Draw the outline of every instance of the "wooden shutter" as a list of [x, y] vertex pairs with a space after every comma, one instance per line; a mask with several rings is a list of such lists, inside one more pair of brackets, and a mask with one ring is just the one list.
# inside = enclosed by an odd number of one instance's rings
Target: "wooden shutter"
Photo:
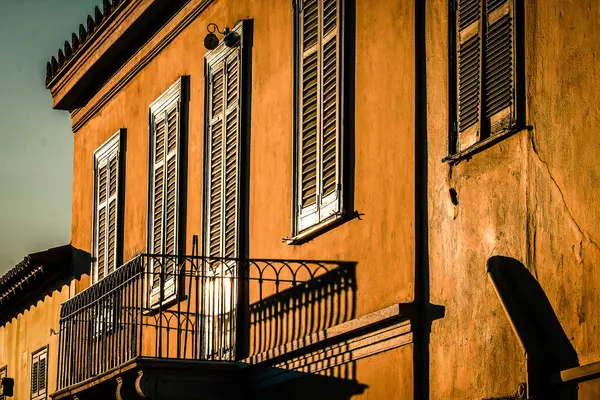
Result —
[[300, 162], [299, 169], [299, 224], [303, 227], [312, 225], [318, 221], [318, 214], [317, 201], [318, 195], [317, 187], [318, 173], [317, 169], [318, 163], [318, 137], [320, 129], [319, 118], [319, 88], [320, 78], [319, 67], [320, 51], [319, 28], [320, 0], [304, 0], [300, 17], [300, 47], [301, 57], [300, 80], [300, 117], [299, 158]]
[[[0, 384], [2, 380], [2, 379], [7, 377], [7, 366], [0, 368]], [[5, 400], [5, 396], [0, 394], [0, 400]]]
[[207, 168], [208, 184], [206, 190], [207, 207], [205, 211], [206, 231], [205, 254], [214, 257], [237, 258], [239, 249], [239, 185], [240, 109], [241, 47], [231, 49], [221, 45], [208, 58], [208, 103]]
[[[179, 193], [179, 154], [181, 106], [180, 96], [182, 83], [178, 81], [151, 105], [150, 125], [152, 149], [151, 160], [149, 223], [149, 248], [151, 254], [178, 255], [179, 245], [178, 231], [179, 221], [178, 199]], [[165, 279], [163, 297], [168, 297], [175, 293], [175, 267], [177, 260], [173, 257], [151, 259], [152, 275], [152, 290], [153, 304], [159, 296], [161, 269]]]
[[340, 79], [339, 70], [340, 4], [340, 0], [323, 0], [322, 22], [321, 65], [322, 72], [321, 83], [321, 101], [320, 112], [321, 116], [320, 157], [319, 172], [320, 176], [319, 183], [320, 202], [319, 219], [322, 220], [340, 211], [340, 172], [341, 165], [338, 152], [340, 138], [339, 131], [339, 85]]
[[32, 397], [34, 397], [38, 395], [38, 383], [39, 371], [38, 373], [39, 367], [39, 355], [38, 357], [37, 355], [33, 357], [31, 373], [31, 391]]
[[44, 350], [39, 356], [38, 377], [38, 396], [42, 396], [46, 394], [47, 378], [47, 354]]
[[485, 90], [485, 117], [490, 134], [513, 128], [516, 120], [515, 105], [515, 57], [514, 6], [513, 0], [486, 0], [485, 19], [486, 28], [485, 43], [485, 70], [484, 74]]
[[297, 142], [298, 155], [297, 176], [297, 209], [298, 215], [297, 230], [301, 231], [340, 211], [341, 189], [340, 130], [340, 69], [341, 6], [342, 0], [304, 0], [299, 10], [299, 28], [298, 45], [300, 54], [298, 79], [299, 93], [299, 122]]
[[94, 222], [94, 270], [91, 277], [96, 282], [114, 271], [118, 266], [117, 254], [118, 248], [117, 228], [118, 220], [118, 196], [120, 167], [119, 162], [119, 147], [120, 135], [118, 133], [96, 151], [95, 156], [95, 188], [96, 198]]
[[482, 36], [481, 17], [482, 13], [481, 0], [457, 0], [456, 29], [457, 57], [456, 71], [457, 83], [457, 151], [463, 150], [480, 140], [481, 133], [480, 126], [481, 117], [482, 77]]
[[37, 353], [32, 356], [31, 379], [31, 399], [45, 398], [46, 393], [47, 389], [47, 350], [45, 349]]

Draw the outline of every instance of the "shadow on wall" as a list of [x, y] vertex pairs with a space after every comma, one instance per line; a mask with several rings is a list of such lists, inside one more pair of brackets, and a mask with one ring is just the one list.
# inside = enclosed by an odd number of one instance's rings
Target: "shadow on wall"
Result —
[[[347, 400], [365, 391], [367, 387], [356, 380], [356, 363], [346, 342], [325, 343], [327, 329], [355, 318], [356, 302], [356, 262], [339, 262], [336, 267], [324, 273], [312, 272], [315, 276], [300, 283], [291, 285], [264, 298], [249, 301], [249, 360], [257, 361], [268, 358], [271, 367], [258, 369], [255, 374], [250, 375], [250, 388], [255, 397], [267, 400], [284, 399], [300, 399]], [[319, 262], [303, 261], [303, 265], [314, 271]], [[282, 275], [280, 282], [290, 281]]]
[[[249, 312], [249, 326], [250, 356], [252, 357], [295, 341], [301, 340], [306, 343], [307, 338], [312, 335], [355, 318], [356, 298], [356, 262], [339, 262], [336, 268], [300, 283], [291, 280], [297, 273], [287, 279], [285, 275], [277, 278], [278, 288], [273, 288], [276, 293], [256, 301], [250, 301]], [[311, 268], [319, 263], [304, 260], [303, 264]], [[290, 286], [281, 291], [281, 288], [286, 283]], [[263, 291], [267, 288], [261, 287], [261, 289], [253, 292]]]
[[[260, 399], [267, 400], [278, 400], [282, 399], [293, 400], [302, 400], [306, 399], [317, 400], [349, 400], [354, 396], [363, 393], [368, 386], [358, 383], [354, 377], [355, 371], [355, 361], [347, 364], [340, 369], [336, 368], [324, 371], [326, 375], [319, 375], [278, 369], [269, 371], [272, 375], [266, 387], [261, 388], [255, 393]], [[337, 376], [339, 372], [342, 372], [341, 376]]]
[[577, 398], [577, 389], [575, 385], [565, 385], [561, 387], [550, 387], [550, 378], [552, 374], [579, 365], [577, 354], [564, 331], [543, 289], [538, 282], [521, 262], [512, 258], [499, 256], [494, 256], [488, 260], [487, 267], [488, 275], [506, 312], [517, 337], [525, 352], [527, 366], [528, 392], [528, 398], [546, 398], [572, 400]]

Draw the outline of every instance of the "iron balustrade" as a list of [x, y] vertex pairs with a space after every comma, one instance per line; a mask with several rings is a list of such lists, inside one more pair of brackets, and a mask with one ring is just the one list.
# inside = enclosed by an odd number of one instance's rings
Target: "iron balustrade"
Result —
[[61, 306], [59, 339], [58, 390], [89, 380], [139, 357], [233, 362], [241, 359], [250, 360], [258, 354], [352, 318], [354, 313], [355, 279], [354, 263], [318, 261], [209, 258], [205, 257], [141, 254], [97, 283], [77, 294]]

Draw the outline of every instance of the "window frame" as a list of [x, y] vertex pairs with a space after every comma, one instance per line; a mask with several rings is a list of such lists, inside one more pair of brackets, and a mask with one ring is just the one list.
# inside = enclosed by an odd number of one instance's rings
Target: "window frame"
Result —
[[[154, 152], [155, 146], [154, 123], [157, 114], [165, 113], [173, 104], [177, 105], [178, 112], [177, 121], [177, 133], [176, 168], [175, 231], [175, 247], [178, 258], [174, 271], [181, 262], [181, 258], [185, 251], [185, 236], [187, 177], [187, 123], [188, 113], [187, 104], [189, 97], [189, 76], [181, 76], [149, 105], [148, 124], [148, 136], [149, 140], [148, 153], [148, 191], [146, 240], [148, 252], [152, 253], [153, 248], [151, 243], [154, 234], [152, 218], [153, 214], [154, 188], [154, 171], [155, 167]], [[153, 267], [156, 257], [151, 257], [145, 277], [145, 285], [147, 292], [146, 305], [151, 309], [157, 309], [176, 301], [180, 296], [180, 286], [178, 280], [175, 276], [166, 283], [160, 283], [158, 287], [153, 285], [154, 272]], [[167, 152], [164, 156], [165, 176], [168, 157]], [[165, 129], [165, 142], [168, 133]], [[163, 210], [163, 221], [166, 214]], [[163, 246], [164, 244], [164, 231], [163, 233]], [[165, 226], [161, 224], [163, 231]]]
[[[243, 186], [242, 181], [244, 180], [243, 171], [245, 167], [243, 154], [245, 149], [244, 130], [247, 126], [243, 109], [246, 102], [243, 95], [247, 92], [245, 85], [244, 72], [245, 74], [244, 55], [245, 50], [243, 45], [244, 35], [243, 23], [239, 23], [232, 30], [240, 35], [241, 40], [239, 46], [234, 49], [227, 47], [223, 42], [215, 49], [205, 54], [205, 72], [204, 76], [205, 108], [203, 176], [204, 181], [203, 188], [202, 219], [202, 252], [205, 257], [211, 255], [207, 249], [209, 245], [210, 233], [208, 228], [210, 215], [209, 201], [208, 197], [210, 185], [210, 154], [212, 150], [211, 132], [210, 109], [210, 101], [212, 97], [210, 84], [212, 68], [216, 65], [227, 62], [232, 56], [236, 50], [240, 52], [239, 59], [238, 88], [238, 120], [237, 163], [237, 192], [236, 233], [235, 258], [239, 258], [242, 245], [241, 230]], [[222, 248], [220, 258], [225, 256]]]
[[[513, 126], [493, 132], [487, 126], [485, 120], [480, 118], [476, 125], [486, 136], [462, 150], [458, 148], [458, 56], [457, 26], [458, 22], [458, 4], [460, 0], [453, 0], [448, 3], [448, 74], [449, 78], [448, 92], [449, 106], [447, 155], [441, 161], [445, 163], [455, 164], [476, 154], [513, 135], [526, 129], [525, 58], [524, 6], [522, 0], [512, 0], [513, 24], [513, 45], [514, 81], [513, 85], [514, 93], [514, 110], [515, 120]], [[484, 82], [480, 81], [482, 115], [485, 111], [484, 107], [485, 99], [483, 92]], [[486, 17], [483, 10], [479, 19], [480, 23], [484, 21]], [[480, 0], [481, 8], [486, 0]], [[485, 34], [484, 30], [481, 34], [483, 42]], [[483, 65], [480, 70], [485, 73]], [[486, 58], [482, 55], [482, 60]]]
[[[48, 369], [49, 347], [50, 346], [46, 345], [41, 348], [31, 353], [30, 364], [30, 400], [43, 400], [47, 399], [48, 395]], [[31, 389], [32, 387], [34, 361], [37, 356], [38, 359], [38, 363], [41, 356], [45, 356], [45, 371], [44, 379], [45, 387], [43, 393], [38, 390], [36, 395]], [[38, 388], [39, 386], [39, 375], [38, 377]]]
[[116, 216], [115, 249], [115, 269], [111, 272], [106, 274], [107, 268], [105, 264], [105, 274], [102, 279], [114, 272], [123, 265], [123, 215], [125, 196], [124, 196], [125, 164], [125, 148], [126, 130], [121, 128], [94, 151], [93, 183], [94, 189], [93, 193], [92, 250], [92, 259], [90, 275], [92, 285], [99, 282], [98, 275], [97, 253], [98, 231], [98, 208], [97, 199], [99, 187], [97, 177], [99, 164], [111, 155], [112, 152], [117, 151], [117, 190], [116, 199], [117, 203]]
[[[237, 210], [235, 259], [245, 259], [248, 255], [248, 245], [250, 170], [250, 139], [251, 121], [253, 20], [245, 19], [236, 24], [232, 30], [240, 35], [240, 42], [236, 50], [239, 51], [238, 115], [237, 184]], [[222, 42], [217, 48], [206, 53], [204, 60], [204, 112], [203, 161], [202, 232], [201, 251], [203, 256], [209, 257], [210, 233], [208, 226], [210, 222], [210, 202], [211, 162], [210, 155], [212, 151], [211, 132], [211, 111], [210, 107], [212, 98], [211, 76], [213, 66], [227, 62], [235, 53]], [[215, 318], [235, 318], [234, 322], [225, 323], [230, 328], [232, 323], [239, 327], [239, 320], [245, 318], [244, 305], [248, 302], [244, 294], [247, 289], [243, 280], [234, 279], [234, 284], [230, 289], [237, 300], [238, 307], [223, 314], [205, 316], [205, 334], [211, 335], [210, 321]], [[243, 354], [244, 350], [243, 330], [229, 331], [231, 348], [224, 349], [204, 348], [205, 356], [209, 354], [222, 360], [231, 360], [237, 355]], [[244, 276], [243, 264], [235, 260], [216, 261], [217, 267], [213, 269], [210, 261], [201, 267], [207, 270], [202, 273], [209, 277], [225, 276], [232, 273], [236, 276]], [[206, 290], [204, 302], [215, 301], [210, 297], [211, 289], [210, 283]], [[224, 249], [220, 248], [221, 257], [225, 254]], [[226, 241], [223, 237], [222, 244]], [[221, 309], [218, 305], [215, 309]]]
[[[328, 203], [322, 208], [330, 211], [325, 217], [320, 215], [320, 194], [314, 206], [316, 218], [312, 224], [303, 225], [301, 219], [306, 217], [300, 211], [301, 198], [300, 175], [302, 158], [300, 150], [301, 136], [301, 78], [303, 58], [301, 42], [302, 38], [301, 5], [304, 0], [293, 0], [293, 91], [292, 168], [291, 237], [282, 240], [289, 245], [300, 245], [342, 224], [352, 218], [353, 201], [354, 161], [353, 147], [354, 143], [353, 133], [354, 125], [354, 67], [355, 53], [354, 26], [354, 0], [339, 0], [338, 31], [338, 67], [337, 124], [337, 183], [335, 205]], [[316, 134], [322, 137], [324, 131], [320, 126]], [[319, 77], [323, 69], [319, 60]], [[317, 186], [319, 189], [321, 177], [317, 177]], [[320, 32], [318, 37], [322, 38], [324, 33]]]

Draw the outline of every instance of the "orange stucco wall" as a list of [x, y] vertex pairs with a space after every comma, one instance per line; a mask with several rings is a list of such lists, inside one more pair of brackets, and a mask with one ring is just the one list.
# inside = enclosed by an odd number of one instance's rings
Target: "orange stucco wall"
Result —
[[[433, 323], [430, 339], [430, 392], [433, 399], [483, 398], [510, 395], [527, 379], [524, 354], [486, 274], [486, 261], [495, 254], [519, 259], [541, 285], [582, 364], [600, 360], [600, 346], [596, 338], [600, 322], [594, 302], [600, 287], [598, 238], [598, 156], [600, 138], [594, 134], [600, 115], [596, 57], [600, 51], [597, 40], [599, 12], [592, 2], [524, 1], [526, 122], [530, 127], [454, 166], [441, 162], [448, 149], [448, 1], [434, 0], [426, 4], [426, 28], [429, 249], [430, 302], [445, 306], [445, 316]], [[289, 1], [251, 0], [216, 0], [183, 30], [75, 133], [72, 246], [90, 252], [92, 236], [93, 152], [120, 128], [127, 128], [124, 235], [123, 240], [125, 261], [146, 247], [148, 179], [148, 105], [182, 75], [190, 76], [187, 221], [186, 243], [189, 252], [192, 236], [201, 234], [204, 115], [204, 48], [201, 42], [211, 21], [225, 27], [244, 17], [254, 19], [250, 156], [250, 258], [268, 258], [344, 260], [357, 262], [356, 317], [413, 299], [414, 287], [415, 67], [414, 2], [356, 0], [355, 167], [355, 209], [362, 215], [302, 245], [290, 246], [281, 241], [291, 233], [292, 171], [292, 40], [293, 12]], [[361, 399], [411, 398], [413, 389], [413, 346], [406, 346], [356, 361], [354, 378], [367, 387]], [[96, 102], [200, 2], [192, 0], [100, 90], [90, 103]], [[580, 385], [579, 399], [596, 398], [599, 391], [596, 381]], [[2, 344], [12, 343], [17, 327], [0, 332]], [[75, 124], [90, 106], [72, 113]], [[458, 202], [453, 204], [449, 189], [456, 189]], [[57, 304], [47, 316], [58, 320]]]
[[13, 399], [30, 399], [31, 365], [32, 354], [43, 347], [48, 346], [48, 394], [56, 391], [56, 383], [58, 355], [58, 335], [50, 333], [59, 331], [60, 304], [68, 299], [74, 292], [74, 284], [54, 288], [39, 296], [33, 304], [20, 312], [17, 316], [0, 326], [0, 367], [8, 366], [8, 377], [13, 378], [15, 383]]
[[[204, 115], [204, 49], [202, 42], [209, 22], [230, 26], [237, 20], [251, 17], [254, 21], [254, 46], [252, 50], [252, 102], [250, 156], [249, 254], [251, 258], [345, 260], [357, 262], [356, 317], [376, 311], [393, 304], [412, 301], [414, 258], [413, 246], [414, 214], [413, 186], [414, 78], [413, 2], [358, 1], [356, 8], [356, 28], [355, 205], [355, 209], [362, 214], [361, 219], [353, 219], [305, 244], [294, 246], [282, 243], [282, 238], [291, 236], [293, 77], [293, 12], [289, 2], [264, 0], [218, 1], [213, 3], [181, 33], [83, 126], [74, 136], [72, 243], [75, 248], [91, 251], [93, 196], [93, 152], [120, 128], [127, 128], [124, 230], [124, 261], [146, 247], [148, 176], [148, 106], [182, 75], [190, 76], [187, 221], [186, 248], [190, 252], [192, 235], [201, 234]], [[411, 377], [412, 357], [407, 350], [395, 350], [381, 359], [394, 358], [398, 365], [375, 373], [371, 362], [365, 362], [365, 372], [375, 393], [383, 393], [387, 381], [396, 381], [393, 391], [402, 390], [408, 396], [412, 391]], [[100, 96], [138, 59], [137, 54], [101, 91]], [[145, 48], [150, 47], [177, 22], [177, 16]], [[178, 15], [183, 15], [198, 2], [192, 0]], [[361, 380], [362, 360], [358, 365], [357, 378]], [[395, 32], [387, 36], [381, 32]], [[406, 379], [396, 380], [402, 374]]]
[[[599, 10], [596, 2], [546, 1], [524, 1], [526, 122], [530, 127], [453, 167], [440, 161], [447, 153], [448, 123], [448, 70], [447, 25], [448, 1], [428, 1], [427, 18], [428, 111], [430, 272], [432, 302], [446, 306], [446, 316], [433, 324], [431, 339], [431, 397], [438, 399], [504, 396], [515, 392], [519, 383], [527, 380], [524, 354], [486, 274], [486, 262], [489, 257], [499, 255], [515, 258], [524, 264], [541, 285], [581, 363], [599, 361], [600, 351], [597, 335], [600, 319], [595, 303], [600, 285], [598, 270], [600, 255], [596, 240], [600, 233], [597, 222], [600, 216], [598, 189], [600, 137], [594, 133], [600, 116], [597, 57], [600, 49], [597, 39]], [[593, 381], [580, 385], [578, 399], [598, 398], [598, 383]], [[457, 191], [458, 205], [453, 205], [449, 192], [452, 187]]]

